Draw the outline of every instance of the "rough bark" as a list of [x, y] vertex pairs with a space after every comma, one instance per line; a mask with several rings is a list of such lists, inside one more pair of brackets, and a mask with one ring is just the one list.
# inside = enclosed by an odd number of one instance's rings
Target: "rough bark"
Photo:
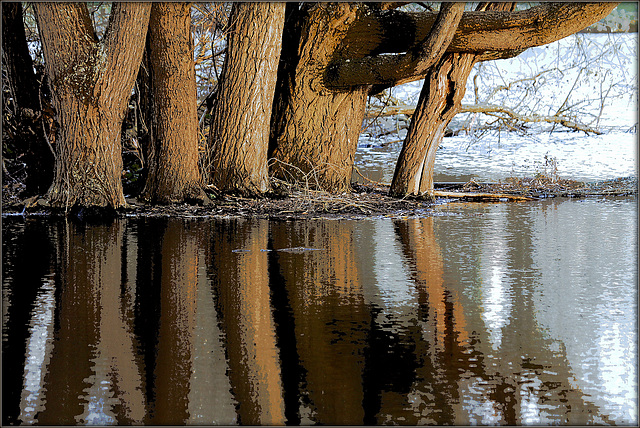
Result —
[[340, 193], [349, 189], [354, 157], [365, 111], [367, 88], [363, 87], [344, 92], [331, 91], [324, 86], [324, 74], [349, 27], [365, 11], [361, 6], [353, 3], [317, 3], [297, 11], [294, 5], [289, 10], [278, 79], [280, 83], [276, 97], [272, 122], [272, 139], [271, 143], [272, 171], [278, 177], [287, 180], [296, 180], [312, 186]]
[[[447, 47], [447, 52], [471, 53], [489, 55], [498, 58], [507, 58], [517, 55], [525, 49], [550, 43], [577, 32], [608, 15], [619, 3], [546, 3], [521, 11], [493, 10], [480, 10], [464, 12], [450, 43]], [[328, 75], [327, 86], [336, 90], [366, 84], [390, 86], [422, 78], [421, 73], [416, 73], [414, 69], [400, 66], [404, 60], [402, 55], [379, 55], [383, 53], [400, 53], [410, 51], [428, 35], [437, 20], [438, 12], [409, 13], [393, 10], [373, 10], [353, 23], [344, 37], [343, 45], [348, 51], [332, 64], [333, 72]], [[379, 74], [372, 71], [380, 69]]]
[[406, 195], [425, 196], [429, 197], [433, 191], [433, 171], [437, 149], [443, 137], [447, 126], [458, 111], [465, 92], [466, 81], [473, 67], [475, 54], [448, 54], [436, 65], [432, 68], [426, 77], [414, 115], [398, 159], [390, 191], [392, 195], [402, 197]]
[[439, 12], [424, 39], [413, 46], [405, 53], [392, 56], [366, 57], [359, 60], [339, 61], [333, 66], [328, 67], [326, 77], [326, 85], [335, 88], [339, 86], [334, 82], [339, 82], [344, 88], [364, 83], [380, 85], [394, 85], [400, 76], [417, 76], [425, 74], [429, 69], [444, 53], [451, 42], [464, 11], [465, 3], [443, 3]]
[[146, 35], [151, 3], [114, 3], [108, 27], [101, 41], [96, 38], [86, 4], [76, 3], [34, 3], [48, 75], [60, 127], [56, 148], [56, 165], [54, 182], [48, 193], [52, 206], [69, 208], [73, 206], [118, 208], [125, 205], [121, 179], [122, 167], [120, 131], [130, 93], [141, 59]]
[[285, 13], [285, 3], [234, 3], [230, 18], [233, 27], [228, 39], [227, 55], [212, 115], [209, 141], [211, 153], [211, 182], [221, 191], [253, 196], [262, 194], [270, 190], [267, 162], [271, 114], [277, 75]]
[[148, 173], [142, 198], [155, 203], [173, 203], [188, 200], [201, 200], [205, 198], [199, 167], [197, 107], [195, 72], [193, 57], [193, 41], [190, 28], [191, 24], [190, 3], [153, 3], [150, 15], [147, 50], [151, 85], [151, 137], [147, 151]]
[[11, 90], [15, 117], [18, 129], [14, 136], [16, 145], [25, 151], [25, 157], [27, 172], [25, 196], [45, 193], [53, 181], [53, 169], [55, 157], [45, 135], [43, 112], [40, 94], [40, 83], [37, 79], [33, 69], [32, 60], [29, 53], [24, 28], [22, 6], [19, 2], [8, 2], [2, 4], [2, 43], [3, 63]]
[[[446, 53], [437, 64], [430, 69], [425, 79], [415, 112], [397, 162], [390, 190], [391, 195], [402, 197], [409, 195], [433, 199], [433, 175], [436, 153], [449, 123], [458, 112], [466, 89], [466, 81], [475, 64], [482, 56], [471, 53]], [[515, 3], [479, 3], [476, 10], [509, 10], [515, 8]]]
[[[504, 3], [489, 7], [483, 2], [475, 12], [465, 12], [459, 18], [460, 5], [444, 7], [440, 12], [413, 14], [359, 4], [323, 4], [299, 6], [294, 5], [288, 9], [272, 126], [270, 152], [273, 159], [272, 172], [281, 179], [302, 181], [306, 185], [336, 192], [348, 190], [367, 94], [401, 83], [422, 78], [429, 72], [436, 83], [439, 79], [457, 88], [452, 91], [434, 86], [428, 93], [432, 96], [445, 96], [444, 100], [425, 100], [423, 109], [433, 109], [425, 118], [436, 112], [444, 113], [445, 117], [426, 119], [434, 122], [420, 131], [414, 131], [413, 139], [422, 138], [429, 127], [430, 138], [437, 137], [444, 131], [441, 121], [448, 122], [459, 105], [455, 91], [464, 90], [465, 72], [449, 69], [451, 76], [437, 68], [451, 66], [439, 61], [445, 51], [449, 62], [460, 63], [499, 58], [514, 56], [529, 47], [551, 42], [574, 32], [606, 15], [616, 5], [606, 4], [544, 4], [526, 11], [516, 12], [505, 10]], [[412, 180], [417, 180], [415, 191], [429, 187], [428, 181], [421, 184], [422, 176], [413, 171]], [[423, 156], [414, 167], [425, 166], [428, 173], [430, 161]], [[405, 52], [399, 55], [379, 54]]]

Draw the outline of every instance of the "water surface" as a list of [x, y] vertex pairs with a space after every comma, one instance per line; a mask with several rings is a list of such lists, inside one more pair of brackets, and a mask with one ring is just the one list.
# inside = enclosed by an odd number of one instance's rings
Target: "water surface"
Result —
[[272, 221], [257, 219], [121, 219], [105, 225], [85, 225], [35, 218], [3, 217], [3, 424], [79, 424], [386, 424], [637, 424], [637, 206], [635, 198], [590, 198], [582, 200], [556, 199], [523, 203], [449, 203], [435, 206], [426, 218], [350, 220]]

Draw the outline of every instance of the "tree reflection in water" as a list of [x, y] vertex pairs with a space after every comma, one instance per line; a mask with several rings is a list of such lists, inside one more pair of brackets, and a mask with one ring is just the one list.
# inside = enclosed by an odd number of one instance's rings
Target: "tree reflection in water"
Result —
[[[579, 390], [562, 344], [543, 334], [537, 326], [533, 287], [541, 287], [532, 255], [532, 230], [509, 211], [495, 216], [469, 216], [457, 223], [436, 218], [364, 221], [313, 220], [294, 222], [240, 219], [218, 220], [117, 220], [110, 224], [88, 226], [61, 222], [47, 228], [34, 221], [12, 229], [5, 251], [4, 284], [5, 324], [3, 391], [22, 391], [3, 397], [3, 421], [48, 424], [302, 424], [519, 424], [531, 422], [573, 424], [612, 422]], [[39, 256], [26, 268], [20, 243]], [[486, 306], [501, 301], [509, 311]], [[486, 298], [501, 289], [499, 300]], [[464, 235], [465, 229], [483, 232]]]

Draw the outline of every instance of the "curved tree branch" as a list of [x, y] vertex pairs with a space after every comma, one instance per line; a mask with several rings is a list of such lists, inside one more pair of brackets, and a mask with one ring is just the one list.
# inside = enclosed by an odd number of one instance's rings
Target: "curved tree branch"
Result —
[[544, 45], [566, 37], [579, 31], [607, 16], [619, 3], [586, 3], [568, 2], [566, 3], [548, 3], [522, 11], [510, 12], [469, 12], [468, 17], [466, 13], [458, 28], [455, 36], [448, 48], [448, 52], [474, 52], [516, 50]]
[[380, 84], [387, 84], [397, 81], [401, 76], [410, 75], [422, 75], [444, 54], [455, 33], [455, 29], [463, 16], [465, 3], [443, 3], [435, 21], [431, 27], [423, 42], [411, 48], [405, 53], [400, 55], [367, 57], [363, 58], [336, 62], [328, 67], [326, 76], [327, 84], [333, 88], [346, 88], [370, 82]]
[[[350, 46], [331, 67], [331, 71], [327, 76], [327, 86], [333, 89], [340, 89], [362, 85], [374, 85], [384, 87], [424, 78], [424, 72], [416, 72], [418, 68], [397, 66], [407, 61], [407, 54], [429, 37], [439, 15], [432, 12], [410, 13], [393, 10], [381, 10], [367, 14], [353, 24], [345, 37], [343, 45]], [[446, 48], [446, 52], [475, 53], [482, 60], [512, 57], [531, 47], [547, 44], [568, 36], [607, 16], [619, 3], [572, 3], [547, 3], [521, 11], [474, 11], [464, 12], [451, 41]], [[395, 75], [391, 70], [396, 66]]]

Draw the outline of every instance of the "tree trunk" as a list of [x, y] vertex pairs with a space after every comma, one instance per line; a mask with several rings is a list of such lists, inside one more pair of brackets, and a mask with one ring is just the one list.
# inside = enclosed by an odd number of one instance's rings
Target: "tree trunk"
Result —
[[274, 106], [274, 115], [272, 119], [271, 155], [274, 159], [272, 173], [285, 180], [293, 179], [327, 190], [337, 192], [349, 190], [354, 157], [365, 111], [368, 87], [363, 87], [344, 92], [338, 92], [327, 89], [324, 84], [325, 72], [351, 23], [364, 11], [360, 5], [351, 3], [318, 3], [304, 8], [300, 13], [296, 5], [290, 6], [279, 74], [279, 85]]
[[[293, 179], [306, 185], [334, 192], [349, 191], [355, 153], [365, 111], [366, 99], [371, 87], [365, 83], [358, 86], [334, 84], [352, 76], [353, 72], [349, 67], [350, 61], [360, 62], [365, 61], [345, 40], [350, 27], [369, 13], [370, 9], [357, 4], [339, 3], [335, 4], [320, 4], [310, 7], [307, 15], [290, 21], [302, 21], [298, 35], [298, 43], [283, 43], [284, 63], [291, 62], [295, 67], [282, 66], [279, 78], [283, 83], [279, 88], [278, 99], [273, 108], [277, 111], [272, 122], [273, 172], [285, 180]], [[381, 76], [381, 67], [367, 74], [365, 69], [356, 81], [388, 84], [406, 73], [423, 74], [444, 52], [455, 32], [455, 27], [462, 16], [464, 4], [445, 4], [430, 31], [420, 43], [398, 59], [394, 66], [401, 71], [390, 73], [391, 79]], [[349, 61], [341, 61], [348, 51]], [[327, 88], [328, 83], [334, 85], [332, 89]]]
[[284, 22], [285, 3], [234, 3], [229, 21], [234, 26], [228, 37], [227, 54], [213, 111], [209, 140], [211, 154], [211, 180], [219, 190], [247, 195], [260, 195], [270, 190], [267, 162], [270, 124]]
[[13, 101], [17, 108], [27, 108], [35, 110], [39, 110], [38, 91], [38, 84], [33, 69], [32, 60], [29, 53], [24, 28], [22, 4], [18, 2], [8, 2], [2, 4], [2, 44], [4, 67], [9, 79]]
[[25, 152], [25, 156], [27, 172], [25, 196], [45, 193], [53, 181], [53, 169], [55, 158], [52, 151], [47, 142], [43, 125], [43, 111], [40, 101], [40, 85], [34, 73], [32, 61], [28, 49], [24, 28], [22, 8], [22, 4], [18, 2], [7, 2], [2, 5], [2, 45], [4, 69], [6, 71], [13, 100], [15, 116], [18, 129], [16, 144]]
[[[414, 115], [397, 162], [390, 190], [391, 195], [402, 197], [408, 195], [434, 199], [433, 175], [436, 153], [449, 123], [459, 111], [466, 88], [466, 81], [475, 63], [482, 58], [482, 54], [468, 53], [448, 53], [428, 71], [423, 86]], [[476, 10], [513, 10], [515, 3], [479, 3]]]
[[57, 156], [54, 182], [49, 192], [51, 206], [69, 208], [73, 206], [118, 208], [125, 205], [121, 179], [122, 167], [120, 131], [131, 89], [141, 60], [151, 7], [151, 3], [114, 3], [108, 27], [103, 39], [99, 41], [96, 37], [86, 5], [81, 3], [34, 3], [54, 104], [57, 112], [60, 131], [56, 149]]
[[148, 72], [150, 72], [152, 105], [151, 124], [152, 130], [148, 151], [148, 175], [142, 198], [152, 202], [161, 203], [181, 202], [185, 200], [201, 200], [205, 198], [199, 167], [197, 107], [195, 73], [193, 58], [193, 40], [191, 34], [190, 3], [169, 3], [153, 3], [150, 16], [148, 39]]
[[448, 125], [458, 111], [465, 92], [467, 78], [473, 68], [475, 54], [446, 54], [439, 63], [432, 67], [426, 77], [415, 112], [397, 162], [391, 186], [390, 193], [395, 196], [400, 197], [407, 195], [433, 197], [433, 172], [436, 153]]

